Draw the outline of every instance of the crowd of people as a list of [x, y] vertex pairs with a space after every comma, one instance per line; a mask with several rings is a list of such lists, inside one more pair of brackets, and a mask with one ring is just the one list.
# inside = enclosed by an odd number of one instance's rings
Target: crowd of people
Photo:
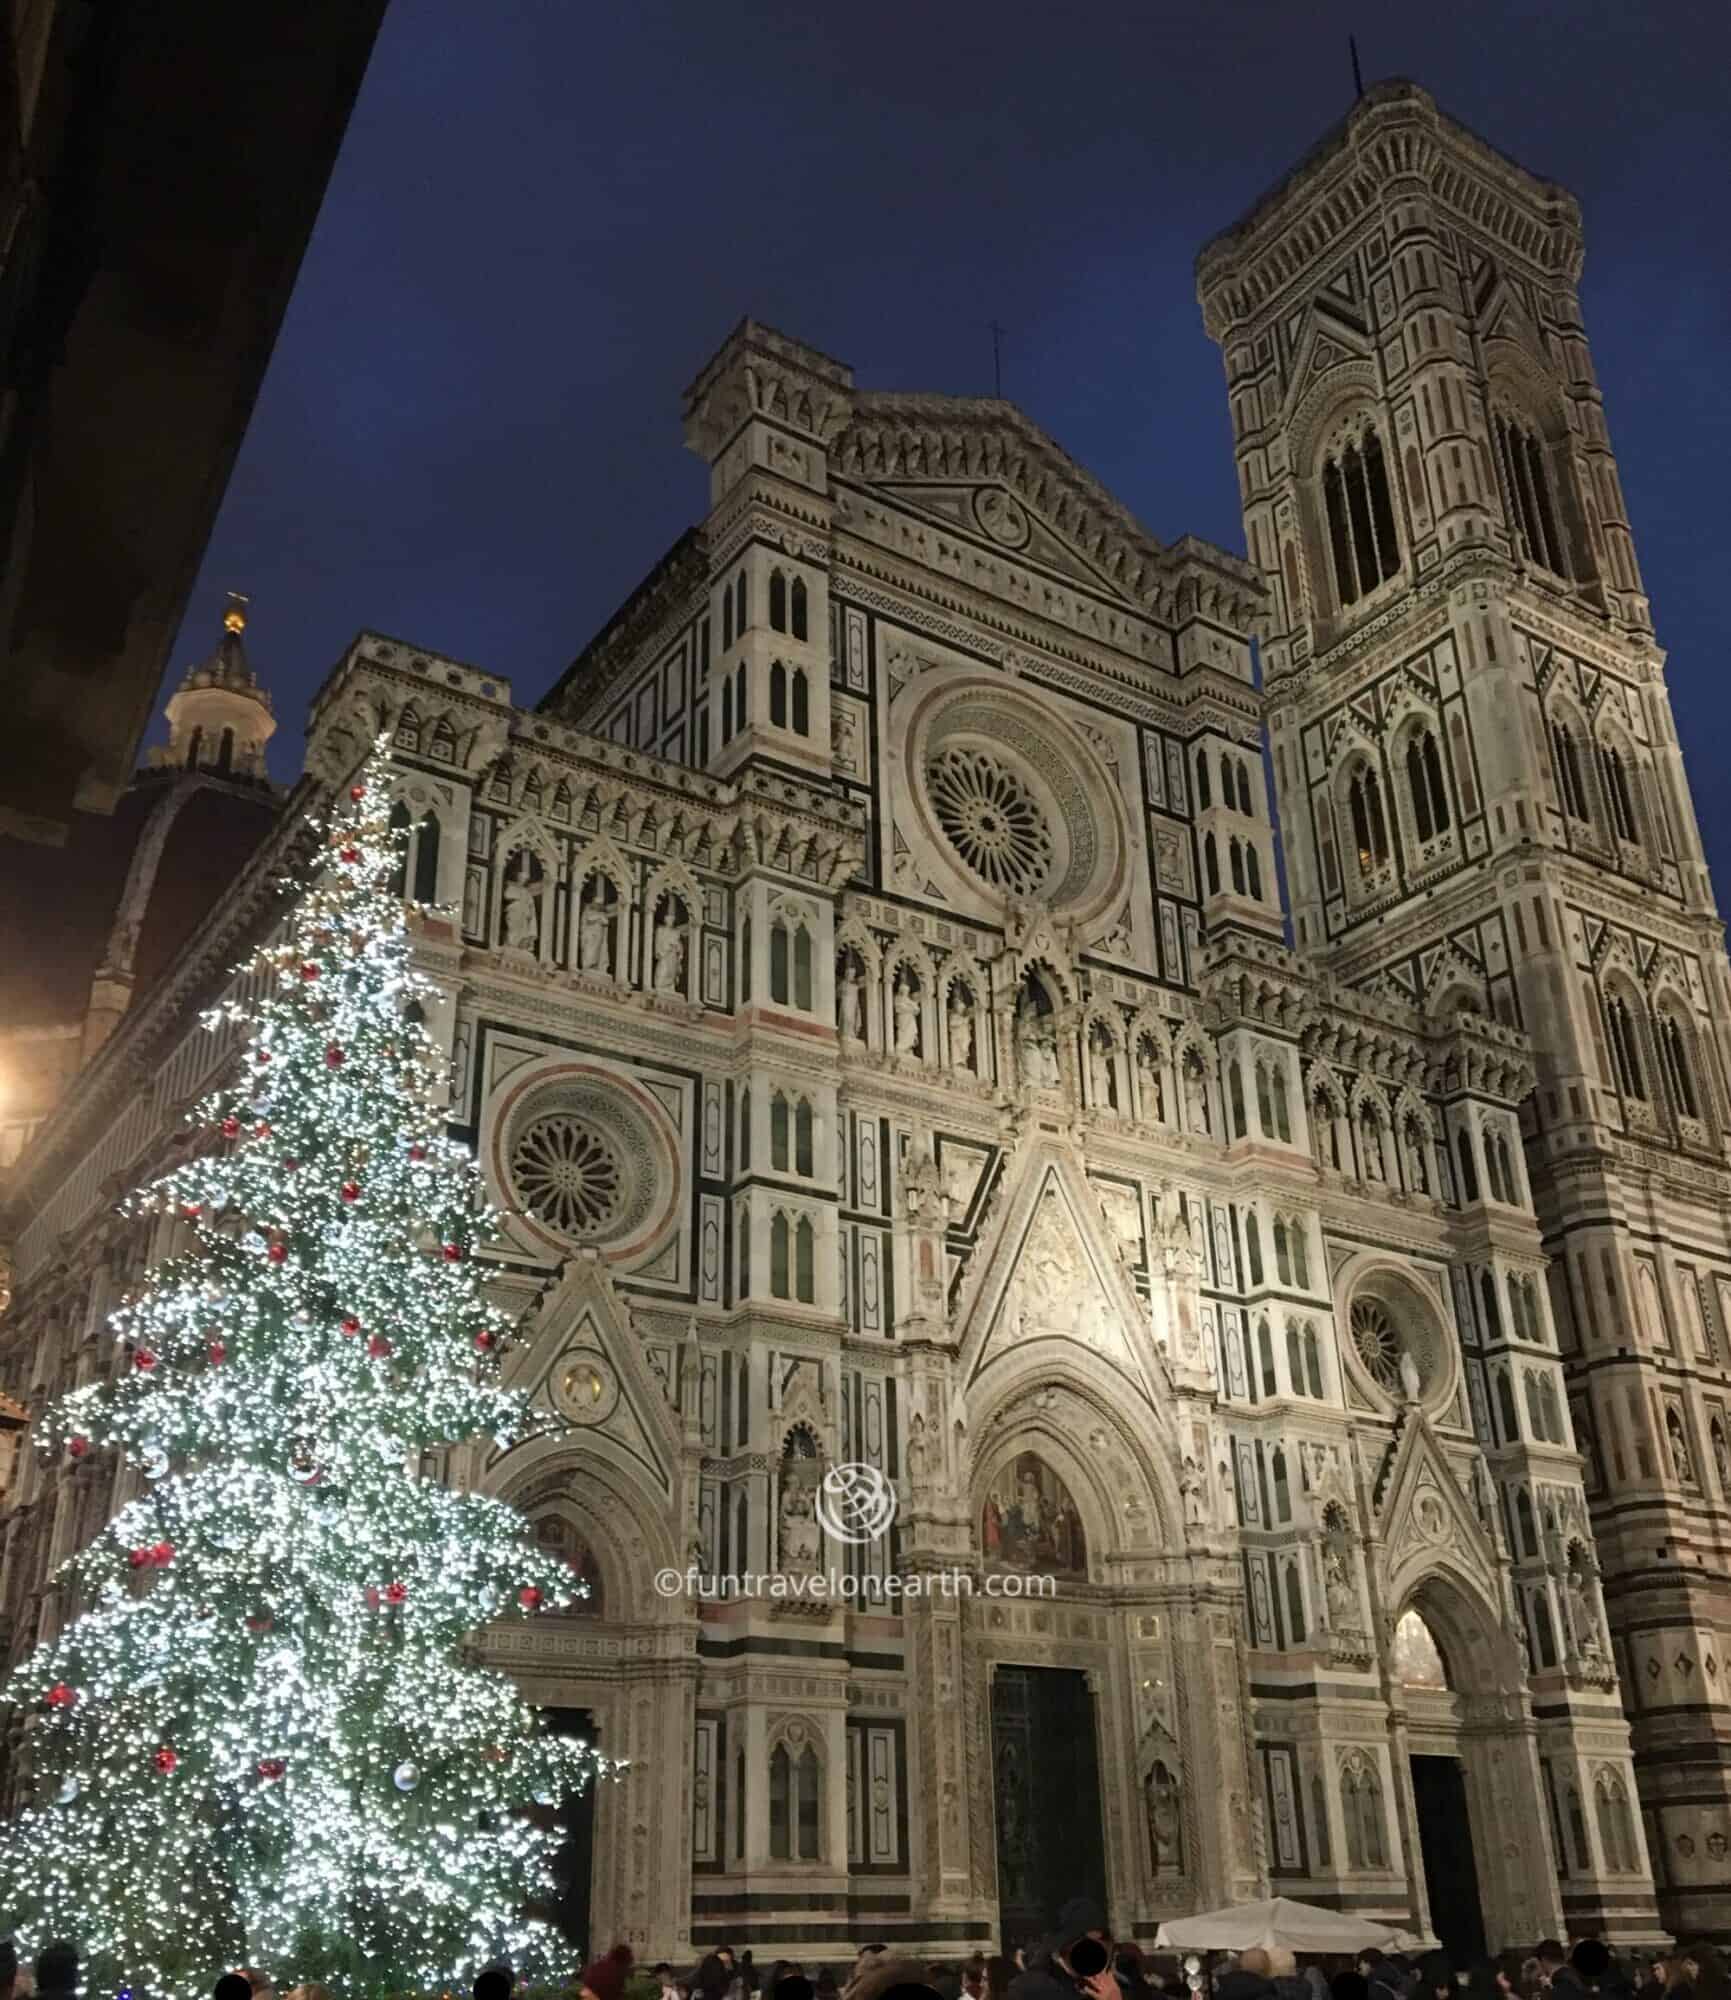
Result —
[[[1067, 1905], [1050, 1936], [1004, 1955], [977, 1953], [961, 1961], [934, 1962], [894, 1955], [884, 1944], [865, 1943], [849, 1963], [807, 1966], [783, 1959], [760, 1971], [751, 1952], [718, 1947], [683, 1974], [665, 1961], [652, 1968], [659, 2000], [1191, 2000], [1200, 1983], [1193, 1962], [1112, 1941], [1098, 1907], [1080, 1899]], [[1620, 1956], [1596, 1937], [1565, 1945], [1554, 1938], [1471, 1965], [1459, 1965], [1443, 1950], [1408, 1958], [1370, 1949], [1349, 1960], [1256, 1946], [1206, 1968], [1210, 2000], [1731, 2000], [1731, 1973], [1716, 1947], [1699, 1943], [1635, 1961]], [[70, 1942], [52, 1943], [25, 1969], [9, 1941], [0, 1939], [0, 2000], [79, 2000], [83, 1987], [79, 1953]], [[630, 1946], [620, 1944], [582, 1969], [580, 2000], [624, 2000], [636, 1963]], [[278, 2000], [269, 1978], [253, 1969], [226, 1972], [213, 1983], [212, 2000]], [[495, 1965], [474, 1978], [472, 2000], [518, 2000], [520, 1983], [507, 1965]], [[280, 2000], [334, 2000], [323, 1985], [290, 1988]], [[647, 2000], [646, 1983], [638, 1978], [638, 2000]]]

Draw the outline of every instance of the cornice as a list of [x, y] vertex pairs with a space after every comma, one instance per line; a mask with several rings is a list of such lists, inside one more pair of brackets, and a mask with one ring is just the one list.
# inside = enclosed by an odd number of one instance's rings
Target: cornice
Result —
[[647, 642], [669, 624], [682, 624], [691, 616], [694, 599], [706, 604], [709, 572], [705, 528], [701, 523], [686, 530], [536, 704], [542, 712], [564, 715], [597, 707], [623, 674], [642, 663], [654, 651]]

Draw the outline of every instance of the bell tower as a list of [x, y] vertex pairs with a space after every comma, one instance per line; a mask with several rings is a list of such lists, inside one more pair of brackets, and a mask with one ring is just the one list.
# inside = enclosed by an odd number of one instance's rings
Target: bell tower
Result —
[[[1727, 1094], [1731, 977], [1577, 295], [1584, 245], [1577, 203], [1456, 124], [1412, 83], [1377, 85], [1278, 187], [1200, 253], [1197, 278], [1206, 327], [1223, 351], [1249, 553], [1270, 585], [1262, 665], [1296, 944], [1344, 982], [1440, 1013], [1483, 1012], [1528, 1034], [1539, 1078], [1522, 1123], [1594, 1519], [1662, 1911], [1677, 1932], [1726, 1932], [1731, 1866], [1731, 1110]], [[1495, 1238], [1496, 1193], [1472, 1152], [1449, 1161], [1455, 1206]], [[1525, 1414], [1479, 1397], [1490, 1464], [1525, 1437]]]

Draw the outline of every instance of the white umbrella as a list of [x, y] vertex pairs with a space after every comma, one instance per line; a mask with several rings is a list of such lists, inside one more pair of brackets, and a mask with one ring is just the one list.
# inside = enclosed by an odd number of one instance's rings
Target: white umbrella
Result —
[[1358, 1917], [1281, 1896], [1161, 1923], [1155, 1937], [1156, 1949], [1242, 1951], [1254, 1947], [1282, 1947], [1297, 1952], [1346, 1954], [1372, 1947], [1391, 1948], [1400, 1934], [1393, 1928]]

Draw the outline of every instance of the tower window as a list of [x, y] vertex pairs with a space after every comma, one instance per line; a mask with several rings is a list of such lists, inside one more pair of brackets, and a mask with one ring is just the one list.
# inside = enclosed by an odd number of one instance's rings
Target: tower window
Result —
[[1383, 451], [1375, 428], [1367, 428], [1359, 439], [1326, 459], [1323, 470], [1323, 496], [1338, 599], [1343, 608], [1372, 592], [1399, 569], [1399, 552]]
[[1197, 758], [1196, 769], [1198, 810], [1206, 810], [1212, 805], [1210, 768], [1206, 751], [1202, 751]]
[[1376, 772], [1367, 763], [1354, 774], [1349, 789], [1349, 801], [1353, 834], [1361, 871], [1367, 876], [1389, 860], [1389, 846], [1385, 814]]
[[1551, 725], [1552, 746], [1556, 764], [1559, 794], [1565, 815], [1585, 824], [1590, 818], [1575, 736], [1567, 724], [1554, 719]]
[[788, 719], [787, 684], [787, 670], [782, 662], [776, 661], [771, 666], [769, 678], [769, 710], [771, 725], [786, 728]]
[[778, 568], [771, 572], [769, 586], [769, 623], [772, 630], [779, 633], [787, 631], [787, 579]]
[[1661, 1061], [1673, 1104], [1680, 1115], [1693, 1119], [1699, 1116], [1698, 1097], [1694, 1086], [1685, 1031], [1676, 1018], [1668, 1012], [1660, 1012], [1657, 1024], [1657, 1037]]
[[1600, 759], [1606, 797], [1615, 831], [1620, 839], [1631, 844], [1638, 842], [1639, 836], [1627, 771], [1622, 755], [1615, 746], [1607, 745], [1601, 748]]
[[1633, 1015], [1621, 995], [1613, 995], [1606, 1003], [1607, 1026], [1618, 1086], [1625, 1096], [1645, 1103], [1647, 1096], [1639, 1053], [1638, 1033]]
[[1406, 775], [1414, 812], [1416, 829], [1421, 841], [1427, 841], [1449, 829], [1451, 817], [1439, 746], [1435, 733], [1426, 728], [1411, 736], [1406, 753]]
[[810, 731], [808, 676], [803, 668], [796, 668], [792, 676], [791, 699], [791, 726], [794, 733], [804, 736]]
[[797, 640], [805, 640], [808, 636], [808, 605], [807, 588], [803, 580], [796, 578], [791, 585], [791, 635]]
[[1523, 421], [1499, 410], [1495, 419], [1496, 437], [1509, 496], [1511, 520], [1527, 558], [1566, 579], [1570, 574], [1558, 528], [1557, 515], [1543, 440]]

